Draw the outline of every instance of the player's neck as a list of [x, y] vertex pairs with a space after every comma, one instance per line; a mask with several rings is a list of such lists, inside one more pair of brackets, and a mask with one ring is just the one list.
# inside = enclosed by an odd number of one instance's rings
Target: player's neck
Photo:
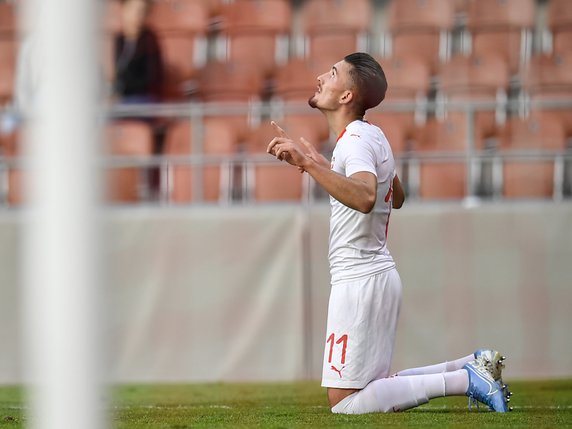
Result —
[[334, 136], [339, 136], [343, 132], [350, 123], [359, 120], [363, 120], [363, 118], [355, 115], [355, 113], [347, 111], [338, 110], [336, 111], [325, 111], [323, 112], [326, 117], [329, 127]]

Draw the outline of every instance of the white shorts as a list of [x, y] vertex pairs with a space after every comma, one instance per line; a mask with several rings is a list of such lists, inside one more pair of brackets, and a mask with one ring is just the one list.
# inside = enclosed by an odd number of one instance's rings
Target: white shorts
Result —
[[367, 277], [332, 284], [328, 310], [327, 328], [322, 377], [322, 387], [362, 389], [373, 380], [389, 376], [401, 299], [401, 282], [398, 271], [394, 268], [387, 271]]

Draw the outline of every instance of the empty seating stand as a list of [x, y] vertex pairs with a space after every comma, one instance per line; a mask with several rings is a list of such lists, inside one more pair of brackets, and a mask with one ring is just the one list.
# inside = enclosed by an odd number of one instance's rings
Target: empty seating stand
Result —
[[153, 5], [149, 18], [149, 23], [158, 35], [162, 52], [165, 71], [165, 98], [175, 100], [184, 98], [194, 91], [193, 81], [198, 71], [205, 63], [207, 59], [207, 52], [206, 37], [210, 22], [210, 12], [205, 2], [201, 0], [156, 0]]
[[553, 53], [560, 54], [572, 50], [572, 3], [568, 0], [549, 0], [548, 5], [547, 22], [548, 28], [552, 36]]
[[312, 59], [320, 70], [327, 71], [334, 64], [350, 53], [357, 51], [368, 51], [368, 41], [370, 30], [373, 10], [370, 0], [307, 0], [303, 3], [301, 12], [302, 30], [305, 37], [305, 56]]
[[[464, 153], [480, 154], [484, 150], [487, 139], [498, 137], [500, 130], [504, 125], [506, 93], [509, 80], [508, 66], [502, 57], [494, 54], [486, 55], [475, 54], [471, 56], [457, 55], [442, 66], [438, 87], [442, 114], [429, 121], [425, 129], [423, 142], [418, 149], [420, 153], [436, 153], [449, 154], [456, 158], [448, 162], [435, 163], [430, 161], [422, 161], [420, 168], [420, 197], [425, 198], [462, 198], [478, 191], [467, 187], [467, 167]], [[467, 106], [473, 102], [473, 111], [468, 113]]]
[[[565, 132], [568, 137], [572, 136], [572, 106], [569, 104], [572, 99], [572, 50], [561, 52], [554, 52], [551, 54], [542, 54], [533, 56], [530, 62], [525, 69], [523, 75], [523, 88], [528, 95], [531, 101], [531, 109], [534, 111], [541, 111], [545, 116], [549, 114], [558, 118], [564, 127]], [[560, 107], [554, 103], [563, 103]]]
[[469, 4], [467, 20], [467, 27], [472, 37], [472, 52], [478, 54], [485, 54], [496, 53], [504, 57], [508, 64], [512, 75], [517, 74], [523, 64], [527, 62], [530, 57], [532, 48], [532, 32], [535, 22], [536, 5], [535, 0], [474, 0]]
[[253, 65], [259, 69], [266, 79], [273, 76], [276, 67], [286, 62], [289, 54], [289, 41], [292, 18], [292, 8], [290, 0], [237, 0], [222, 6], [220, 18], [220, 35], [226, 46], [224, 60], [232, 63]]
[[563, 180], [563, 169], [556, 169], [557, 155], [562, 153], [566, 144], [564, 130], [561, 122], [553, 116], [536, 113], [526, 118], [511, 118], [507, 124], [506, 130], [501, 142], [501, 154], [504, 155], [503, 162], [503, 182], [502, 193], [503, 197], [512, 199], [517, 198], [525, 199], [538, 198], [553, 198], [557, 189], [561, 187]]
[[422, 58], [429, 66], [433, 74], [437, 72], [440, 63], [447, 60], [450, 54], [450, 36], [454, 23], [454, 9], [451, 0], [394, 0], [390, 2], [388, 19], [391, 42], [391, 52], [398, 55], [412, 54]]

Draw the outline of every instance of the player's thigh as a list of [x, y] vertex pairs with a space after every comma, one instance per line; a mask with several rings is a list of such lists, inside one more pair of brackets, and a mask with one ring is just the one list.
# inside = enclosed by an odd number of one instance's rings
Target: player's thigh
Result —
[[381, 374], [388, 373], [393, 350], [393, 345], [401, 297], [401, 284], [398, 278], [385, 272], [369, 277], [336, 284], [332, 286], [328, 311], [327, 333], [324, 354], [323, 376], [322, 385], [326, 387], [348, 389], [360, 389]]

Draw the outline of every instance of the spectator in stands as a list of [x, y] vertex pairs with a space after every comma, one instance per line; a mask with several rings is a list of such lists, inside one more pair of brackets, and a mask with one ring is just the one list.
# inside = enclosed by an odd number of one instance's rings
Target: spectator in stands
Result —
[[[121, 31], [115, 36], [114, 45], [114, 51], [115, 71], [113, 85], [114, 98], [119, 102], [125, 104], [160, 103], [163, 83], [163, 61], [158, 37], [151, 28], [147, 26], [146, 20], [152, 6], [151, 0], [121, 0]], [[163, 151], [163, 146], [165, 130], [165, 123], [157, 118], [147, 118], [146, 121], [153, 127], [154, 141], [154, 153], [160, 155]], [[149, 191], [152, 196], [158, 195], [160, 187], [160, 172], [158, 168], [152, 168], [149, 172], [148, 179]]]
[[146, 24], [146, 19], [151, 7], [151, 2], [147, 0], [122, 0], [122, 31], [116, 35], [114, 42], [114, 49], [115, 71], [113, 86], [114, 93], [119, 102], [130, 103], [160, 102], [163, 76], [163, 65], [160, 47], [157, 36]]

